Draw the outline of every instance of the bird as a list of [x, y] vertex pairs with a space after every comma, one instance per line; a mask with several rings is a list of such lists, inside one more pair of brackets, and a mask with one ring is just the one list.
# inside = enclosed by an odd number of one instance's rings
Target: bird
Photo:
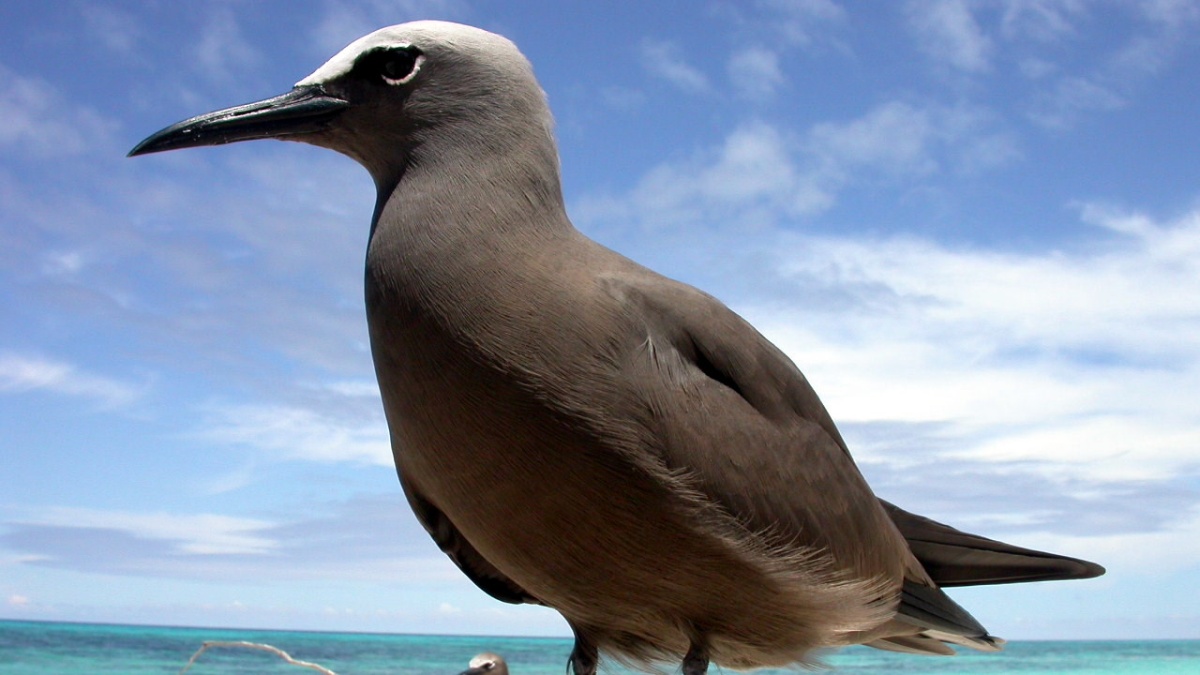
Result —
[[508, 675], [508, 667], [506, 661], [499, 655], [489, 652], [483, 652], [473, 657], [468, 664], [468, 669], [458, 675]]
[[993, 541], [903, 510], [873, 494], [825, 406], [794, 362], [736, 313], [707, 293], [650, 270], [582, 234], [565, 213], [553, 117], [530, 62], [510, 40], [482, 29], [446, 22], [420, 21], [383, 28], [356, 40], [280, 96], [192, 117], [150, 135], [129, 156], [266, 138], [303, 142], [341, 152], [366, 168], [376, 187], [363, 284], [371, 350], [400, 485], [413, 511], [436, 543], [477, 587], [500, 601], [546, 605], [563, 615], [575, 638], [567, 666], [578, 675], [594, 675], [601, 656], [637, 665], [679, 662], [685, 675], [703, 675], [711, 663], [737, 669], [814, 664], [824, 649], [857, 643], [906, 653], [949, 654], [953, 644], [991, 652], [1004, 644], [944, 592], [942, 587], [1095, 577], [1105, 572], [1099, 564]]

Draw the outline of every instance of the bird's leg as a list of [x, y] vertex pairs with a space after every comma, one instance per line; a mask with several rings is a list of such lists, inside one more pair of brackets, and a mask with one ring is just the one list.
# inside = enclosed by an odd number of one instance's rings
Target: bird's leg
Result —
[[598, 663], [598, 649], [591, 641], [587, 639], [575, 625], [570, 624], [575, 637], [575, 643], [568, 662], [568, 672], [572, 672], [576, 675], [595, 675]]
[[694, 642], [690, 647], [682, 662], [682, 669], [683, 675], [706, 675], [707, 669], [709, 664], [709, 660], [706, 648]]

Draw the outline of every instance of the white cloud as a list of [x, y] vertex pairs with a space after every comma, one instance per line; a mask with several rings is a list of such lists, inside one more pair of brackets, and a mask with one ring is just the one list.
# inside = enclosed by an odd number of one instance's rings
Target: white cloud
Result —
[[26, 518], [16, 520], [13, 524], [70, 528], [84, 528], [117, 531], [142, 539], [170, 541], [177, 552], [195, 555], [265, 555], [277, 548], [277, 542], [263, 535], [263, 531], [272, 526], [272, 522], [256, 519], [209, 514], [189, 514], [147, 513], [63, 507], [53, 507]]
[[798, 238], [780, 254], [782, 277], [858, 289], [873, 299], [830, 314], [768, 306], [749, 310], [764, 330], [804, 368], [839, 421], [937, 422], [951, 426], [960, 445], [943, 456], [993, 463], [1023, 462], [1046, 475], [1101, 482], [1168, 481], [1197, 468], [1200, 430], [1188, 392], [1200, 391], [1200, 351], [1193, 338], [1200, 319], [1200, 211], [1166, 224], [1089, 205], [1083, 209], [1085, 219], [1113, 233], [1077, 250], [1027, 254], [956, 248], [921, 239]]
[[940, 63], [962, 71], [978, 72], [988, 70], [993, 46], [991, 40], [984, 35], [968, 4], [962, 0], [911, 0], [906, 6], [906, 13], [919, 48]]
[[817, 124], [809, 131], [805, 145], [822, 167], [822, 174], [831, 188], [838, 188], [864, 174], [874, 173], [912, 182], [928, 174], [948, 169], [971, 172], [1008, 163], [1021, 154], [1012, 136], [998, 127], [993, 115], [985, 109], [964, 106], [948, 107], [929, 105], [920, 106], [900, 101], [892, 101], [877, 106], [854, 120]]
[[678, 46], [673, 43], [646, 39], [641, 46], [642, 62], [648, 72], [669, 82], [685, 92], [694, 93], [703, 93], [709, 91], [711, 86], [707, 77], [704, 73], [686, 62]]
[[50, 84], [35, 77], [23, 76], [0, 64], [0, 81], [6, 83], [0, 89], [0, 147], [19, 150], [38, 158], [54, 158], [81, 154], [97, 147], [107, 147], [116, 124], [89, 108], [72, 103]]
[[1041, 255], [950, 249], [925, 240], [874, 241], [849, 239], [822, 241], [818, 261], [845, 261], [846, 279], [862, 282], [880, 282], [933, 317], [977, 325], [980, 332], [1003, 330], [1016, 339], [1083, 348], [1106, 346], [1123, 350], [1154, 344], [1157, 350], [1168, 344], [1179, 350], [1188, 342], [1161, 325], [1184, 320], [1200, 309], [1196, 297], [1183, 291], [1197, 287], [1200, 266], [1194, 257], [1200, 234], [1200, 218], [1195, 212], [1168, 224], [1157, 224], [1144, 215], [1114, 212], [1102, 206], [1088, 205], [1081, 208], [1084, 221], [1120, 234], [1120, 238], [1101, 237], [1096, 249], [1077, 252], [1054, 251]]
[[1132, 7], [1139, 14], [1138, 18], [1145, 22], [1146, 27], [1136, 32], [1115, 56], [1113, 64], [1113, 77], [1118, 80], [1124, 77], [1133, 77], [1156, 73], [1173, 58], [1183, 44], [1194, 39], [1196, 25], [1200, 22], [1200, 6], [1193, 0], [1157, 0], [1153, 2], [1132, 3]]
[[470, 12], [461, 0], [367, 0], [355, 3], [338, 2], [327, 0], [323, 5], [323, 13], [311, 33], [313, 56], [318, 59], [325, 59], [337, 52], [354, 40], [384, 26], [420, 19], [433, 18], [441, 19], [458, 17]]
[[600, 88], [600, 99], [607, 108], [623, 113], [628, 113], [640, 109], [645, 103], [647, 99], [646, 93], [642, 90], [630, 87], [612, 85]]
[[695, 223], [698, 219], [717, 220], [736, 211], [741, 219], [754, 219], [754, 213], [803, 215], [818, 212], [828, 207], [832, 198], [814, 176], [806, 174], [793, 155], [796, 143], [777, 128], [764, 123], [748, 123], [733, 131], [719, 148], [699, 153], [688, 161], [660, 165], [647, 173], [628, 197], [617, 199], [602, 197], [586, 199], [574, 210], [580, 222], [617, 221], [633, 222], [652, 227]]
[[321, 386], [321, 388], [326, 389], [336, 394], [347, 397], [365, 397], [373, 399], [378, 399], [379, 395], [379, 386], [375, 380], [346, 380], [332, 382]]
[[732, 23], [740, 25], [741, 35], [759, 40], [772, 37], [771, 45], [775, 47], [809, 46], [829, 39], [831, 27], [843, 22], [847, 14], [839, 4], [831, 0], [759, 0], [752, 11], [745, 6], [751, 3], [732, 3], [721, 7], [734, 18]]
[[892, 172], [902, 171], [923, 173], [933, 169], [933, 162], [926, 152], [934, 133], [933, 119], [929, 112], [901, 102], [890, 102], [873, 109], [863, 116], [848, 122], [818, 124], [809, 132], [809, 145], [826, 167], [839, 167], [833, 170], [839, 173], [851, 167], [871, 166]]
[[785, 80], [779, 65], [778, 53], [762, 47], [750, 47], [735, 50], [728, 64], [728, 74], [733, 87], [744, 97], [752, 99], [766, 99], [773, 95]]
[[[170, 353], [166, 360], [185, 364], [185, 369], [233, 366], [242, 378], [278, 367], [287, 359], [303, 365], [285, 376], [303, 381], [370, 376], [370, 356], [362, 310], [362, 262], [374, 194], [370, 178], [353, 162], [334, 153], [296, 144], [280, 144], [251, 159], [234, 154], [233, 163], [187, 167], [213, 179], [211, 190], [199, 192], [180, 187], [200, 180], [195, 173], [177, 174], [178, 166], [133, 175], [114, 170], [97, 197], [43, 191], [0, 177], [0, 199], [11, 202], [18, 227], [0, 229], [0, 268], [22, 281], [31, 301], [43, 302], [44, 322], [114, 321], [114, 325], [134, 326], [143, 337]], [[263, 349], [280, 355], [282, 359], [263, 359]], [[29, 282], [30, 270], [41, 274]]]
[[1103, 112], [1122, 108], [1126, 103], [1124, 98], [1111, 88], [1092, 79], [1083, 77], [1067, 76], [1058, 80], [1052, 89], [1041, 94], [1030, 114], [1031, 119], [1042, 126], [1057, 129], [1064, 129], [1073, 125], [1082, 114], [1090, 112]]
[[[1122, 13], [1105, 12], [1094, 17], [1088, 15], [1095, 4], [1078, 0], [1021, 0], [1005, 5], [1000, 28], [1017, 55], [1015, 59], [1026, 76], [1044, 83], [1044, 87], [1035, 91], [1029, 116], [1036, 124], [1059, 130], [1071, 127], [1084, 114], [1117, 110], [1136, 100], [1139, 87], [1148, 78], [1160, 73], [1190, 41], [1194, 43], [1195, 27], [1200, 21], [1200, 6], [1189, 0], [1162, 0], [1157, 2], [1119, 3], [1116, 8]], [[1079, 44], [1089, 52], [1076, 54], [1078, 58], [1064, 57], [1064, 49], [1083, 26], [1101, 20], [1121, 22], [1121, 38], [1108, 41], [1108, 48]], [[1029, 38], [1041, 45], [1022, 44], [1021, 38]]]
[[1149, 19], [1167, 26], [1173, 29], [1180, 29], [1200, 20], [1200, 6], [1193, 0], [1151, 0], [1153, 1], [1136, 3], [1136, 8], [1145, 14]]
[[382, 419], [364, 420], [353, 414], [336, 416], [293, 405], [243, 405], [218, 409], [198, 436], [210, 442], [248, 446], [266, 453], [271, 457], [319, 462], [351, 462], [391, 467], [393, 463], [388, 433]]
[[415, 520], [397, 486], [383, 495], [359, 495], [343, 502], [305, 499], [299, 514], [276, 508], [277, 520], [198, 513], [155, 513], [68, 507], [32, 508], [0, 507], [0, 551], [12, 551], [16, 554], [0, 561], [0, 565], [64, 569], [78, 572], [228, 581], [243, 585], [246, 579], [298, 580], [317, 579], [370, 583], [377, 590], [381, 584], [432, 585], [475, 589]]
[[72, 277], [82, 270], [85, 264], [85, 255], [81, 251], [73, 250], [71, 251], [47, 251], [43, 255], [42, 273], [48, 276], [57, 277]]
[[241, 489], [253, 483], [256, 477], [257, 462], [250, 461], [234, 469], [215, 476], [206, 476], [196, 481], [198, 489], [205, 494], [212, 495], [227, 493]]
[[117, 405], [127, 403], [138, 395], [139, 389], [126, 383], [81, 371], [71, 364], [31, 355], [6, 352], [0, 352], [0, 393], [18, 393], [34, 391], [47, 391], [53, 393], [87, 398], [106, 405]]
[[207, 20], [199, 42], [191, 50], [194, 65], [199, 73], [214, 81], [237, 80], [236, 74], [248, 70], [262, 60], [262, 56], [245, 38], [233, 12], [225, 8], [218, 8], [206, 14]]
[[836, 2], [832, 0], [761, 0], [757, 3], [763, 7], [797, 19], [802, 18], [813, 21], [819, 20], [824, 21], [843, 19], [846, 11]]
[[896, 100], [880, 105], [852, 120], [817, 124], [803, 135], [792, 134], [765, 122], [745, 122], [728, 135], [719, 147], [699, 151], [687, 160], [662, 164], [647, 172], [628, 196], [594, 196], [583, 200], [572, 210], [580, 223], [629, 222], [651, 227], [687, 224], [725, 222], [759, 226], [777, 222], [782, 217], [810, 216], [829, 209], [846, 186], [865, 177], [881, 177], [891, 181], [914, 182], [943, 168], [970, 171], [1006, 163], [1019, 154], [1010, 136], [992, 129], [992, 122], [986, 113], [964, 108], [922, 108]]
[[90, 38], [99, 42], [114, 52], [123, 55], [131, 55], [143, 33], [142, 26], [134, 14], [112, 7], [95, 4], [86, 4], [79, 7], [80, 14]]
[[1020, 58], [1018, 66], [1021, 74], [1032, 80], [1040, 80], [1048, 78], [1059, 70], [1059, 66], [1048, 60], [1033, 56]]
[[1103, 561], [1111, 576], [1127, 576], [1131, 577], [1160, 576], [1194, 568], [1200, 559], [1200, 506], [1193, 506], [1164, 528], [1153, 531], [1100, 536], [1072, 536], [1041, 534], [1031, 534], [1022, 545], [1040, 547], [1075, 555], [1087, 555]]
[[1001, 29], [1005, 37], [1011, 39], [1028, 38], [1041, 42], [1052, 42], [1076, 34], [1075, 23], [1086, 13], [1087, 5], [1086, 0], [1009, 0], [1004, 4], [1001, 22]]

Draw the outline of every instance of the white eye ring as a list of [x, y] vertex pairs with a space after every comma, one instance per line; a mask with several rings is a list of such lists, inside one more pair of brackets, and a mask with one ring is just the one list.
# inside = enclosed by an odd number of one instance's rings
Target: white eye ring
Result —
[[[385, 58], [381, 58], [377, 66], [380, 77], [387, 85], [400, 85], [409, 82], [419, 70], [424, 60], [424, 56], [409, 49], [390, 50]], [[400, 55], [407, 57], [402, 59]]]

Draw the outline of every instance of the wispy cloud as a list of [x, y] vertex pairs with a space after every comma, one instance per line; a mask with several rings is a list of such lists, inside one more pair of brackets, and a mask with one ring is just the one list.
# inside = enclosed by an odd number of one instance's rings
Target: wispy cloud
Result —
[[237, 74], [250, 69], [262, 60], [262, 56], [245, 37], [234, 13], [228, 9], [219, 7], [206, 14], [205, 26], [198, 43], [192, 47], [191, 53], [193, 66], [203, 76], [213, 81], [236, 79]]
[[[93, 194], [67, 194], [28, 177], [0, 175], [0, 194], [12, 208], [13, 227], [0, 229], [0, 270], [20, 283], [21, 293], [42, 303], [38, 320], [139, 327], [135, 331], [155, 353], [171, 352], [165, 358], [186, 370], [231, 367], [236, 376], [262, 382], [264, 370], [279, 366], [280, 360], [262, 359], [264, 349], [302, 364], [288, 376], [310, 381], [347, 380], [370, 374], [370, 362], [361, 305], [361, 269], [373, 193], [369, 177], [348, 159], [293, 144], [243, 163], [183, 165], [161, 162], [158, 169], [135, 178], [117, 171]], [[182, 188], [199, 174], [212, 176], [216, 187], [204, 194]], [[262, 194], [279, 194], [278, 201], [264, 201]], [[50, 345], [56, 352], [67, 345]]]
[[1136, 3], [1132, 5], [1143, 25], [1114, 56], [1112, 64], [1114, 77], [1133, 77], [1150, 75], [1158, 72], [1190, 41], [1194, 44], [1196, 37], [1195, 28], [1200, 22], [1200, 5], [1186, 0], [1159, 0], [1155, 2]]
[[1081, 115], [1091, 112], [1102, 112], [1114, 110], [1126, 106], [1126, 100], [1111, 89], [1089, 78], [1077, 77], [1064, 77], [1056, 82], [1053, 88], [1042, 93], [1035, 101], [1029, 116], [1037, 123], [1046, 127], [1061, 130], [1073, 126]]
[[[1120, 3], [1113, 7], [1086, 0], [1019, 0], [1005, 5], [1001, 13], [999, 30], [1022, 73], [1039, 84], [1033, 88], [1027, 114], [1036, 124], [1058, 131], [1070, 128], [1086, 115], [1119, 109], [1136, 101], [1136, 94], [1145, 81], [1159, 72], [1196, 38], [1194, 28], [1200, 21], [1200, 5], [1172, 0], [1142, 3]], [[1100, 22], [1119, 23], [1122, 39], [1113, 41], [1107, 51], [1093, 52], [1085, 59], [1072, 59], [1067, 54], [1087, 48], [1077, 39], [1088, 25]]]
[[4, 531], [0, 531], [0, 542], [7, 550], [19, 552], [20, 558], [7, 564], [36, 565], [83, 572], [234, 581], [247, 578], [268, 579], [313, 579], [364, 580], [377, 585], [395, 581], [470, 585], [453, 564], [440, 551], [416, 521], [398, 489], [385, 495], [361, 495], [341, 501], [324, 502], [300, 514], [278, 516], [272, 520], [205, 513], [160, 513], [57, 507], [29, 509], [3, 516]]
[[796, 215], [810, 214], [828, 208], [831, 197], [813, 177], [805, 174], [792, 155], [796, 140], [775, 127], [764, 123], [748, 123], [733, 131], [719, 147], [698, 152], [690, 160], [660, 165], [644, 175], [630, 194], [617, 197], [609, 195], [594, 196], [581, 200], [572, 211], [580, 223], [587, 225], [603, 223], [631, 223], [654, 228], [692, 224], [701, 219], [722, 220], [726, 215], [737, 212], [745, 219], [753, 219], [756, 213], [772, 218], [781, 213]]
[[1011, 0], [1003, 5], [1000, 30], [1006, 39], [1030, 39], [1041, 42], [1050, 42], [1064, 39], [1077, 33], [1076, 23], [1086, 15], [1089, 4], [1088, 0]]
[[906, 14], [919, 48], [940, 64], [965, 72], [979, 72], [989, 69], [993, 47], [992, 40], [984, 34], [974, 16], [970, 5], [962, 0], [910, 0], [906, 6]]
[[1200, 433], [1186, 404], [1172, 393], [1200, 387], [1200, 351], [1185, 337], [1200, 315], [1200, 272], [1194, 253], [1200, 245], [1200, 211], [1163, 225], [1139, 215], [1118, 214], [1089, 205], [1084, 219], [1114, 233], [1076, 251], [1033, 255], [955, 248], [917, 239], [801, 238], [781, 258], [782, 274], [801, 283], [820, 283], [860, 289], [858, 307], [842, 305], [836, 314], [807, 318], [775, 310], [769, 322], [808, 368], [827, 375], [816, 378], [842, 419], [864, 421], [944, 422], [950, 419], [977, 434], [973, 449], [961, 448], [955, 453], [983, 460], [1040, 462], [1056, 471], [1069, 464], [1073, 475], [1102, 480], [1167, 480], [1196, 461], [1192, 448], [1200, 444]]
[[82, 371], [72, 364], [35, 355], [6, 352], [0, 352], [0, 392], [9, 394], [40, 391], [89, 399], [106, 406], [125, 404], [134, 399], [142, 388], [128, 383]]
[[[142, 541], [164, 541], [169, 549], [179, 554], [202, 556], [223, 555], [266, 555], [276, 548], [277, 543], [261, 533], [273, 524], [265, 520], [211, 514], [188, 514], [150, 513], [62, 507], [54, 507], [11, 520], [8, 525], [29, 528], [50, 528], [62, 531], [75, 531], [111, 532]], [[50, 547], [36, 552], [43, 562], [54, 558], [56, 554]]]
[[1195, 494], [1191, 494], [1189, 501], [1177, 505], [1176, 517], [1163, 527], [1142, 531], [1108, 535], [1063, 537], [1034, 534], [1028, 540], [1031, 546], [1062, 546], [1063, 550], [1084, 551], [1104, 561], [1112, 575], [1150, 575], [1161, 576], [1192, 568], [1200, 558], [1200, 508], [1196, 503]]
[[779, 64], [779, 57], [777, 53], [764, 47], [747, 47], [735, 50], [728, 63], [728, 76], [735, 89], [742, 97], [758, 100], [769, 98], [786, 82]]
[[724, 22], [735, 30], [740, 42], [765, 42], [770, 48], [780, 49], [795, 47], [805, 48], [831, 40], [830, 28], [845, 22], [846, 12], [840, 4], [831, 0], [758, 0], [753, 3], [727, 3], [716, 6]]
[[78, 7], [88, 34], [113, 52], [126, 56], [131, 54], [142, 35], [142, 25], [135, 15], [115, 7], [93, 4], [86, 4]]
[[853, 167], [871, 167], [888, 172], [909, 172], [924, 173], [934, 169], [933, 161], [927, 150], [935, 132], [933, 116], [927, 111], [902, 102], [891, 102], [874, 108], [859, 118], [844, 122], [828, 122], [819, 124], [810, 129], [807, 145], [830, 174], [839, 174]]
[[716, 5], [716, 11], [730, 32], [731, 42], [726, 70], [729, 86], [741, 97], [754, 104], [773, 99], [789, 82], [782, 63], [799, 52], [817, 54], [831, 50], [843, 52], [848, 50], [840, 41], [841, 30], [845, 24], [846, 13], [840, 5], [830, 0], [761, 0], [753, 3], [729, 3]]
[[386, 427], [380, 413], [368, 421], [354, 415], [337, 416], [294, 405], [249, 404], [216, 409], [198, 436], [210, 442], [248, 447], [264, 454], [269, 458], [325, 462], [351, 462], [391, 467], [393, 461]]
[[31, 604], [30, 598], [27, 596], [19, 594], [10, 594], [6, 600], [7, 607], [11, 610], [23, 610], [29, 608]]
[[681, 49], [676, 43], [646, 39], [641, 44], [642, 63], [650, 74], [665, 80], [687, 93], [704, 93], [712, 88], [707, 76], [703, 72], [686, 62]]
[[81, 154], [97, 147], [107, 147], [117, 125], [92, 109], [68, 100], [56, 87], [41, 79], [20, 74], [0, 63], [0, 78], [5, 84], [0, 90], [0, 147], [19, 155], [27, 155], [37, 158], [56, 158]]
[[381, 27], [421, 19], [458, 19], [469, 13], [469, 7], [460, 0], [366, 0], [362, 2], [351, 3], [328, 0], [323, 3], [323, 11], [312, 32], [312, 53], [315, 58], [326, 59], [354, 40]]
[[996, 126], [986, 112], [965, 108], [920, 107], [896, 100], [877, 106], [855, 119], [817, 124], [801, 135], [764, 122], [747, 122], [732, 131], [719, 147], [700, 150], [687, 160], [662, 164], [646, 173], [629, 194], [594, 196], [581, 200], [573, 211], [581, 223], [630, 222], [652, 227], [709, 222], [773, 224], [783, 217], [811, 216], [829, 209], [846, 186], [869, 176], [910, 183], [938, 170], [971, 171], [1007, 163], [1020, 154], [1013, 140]]

